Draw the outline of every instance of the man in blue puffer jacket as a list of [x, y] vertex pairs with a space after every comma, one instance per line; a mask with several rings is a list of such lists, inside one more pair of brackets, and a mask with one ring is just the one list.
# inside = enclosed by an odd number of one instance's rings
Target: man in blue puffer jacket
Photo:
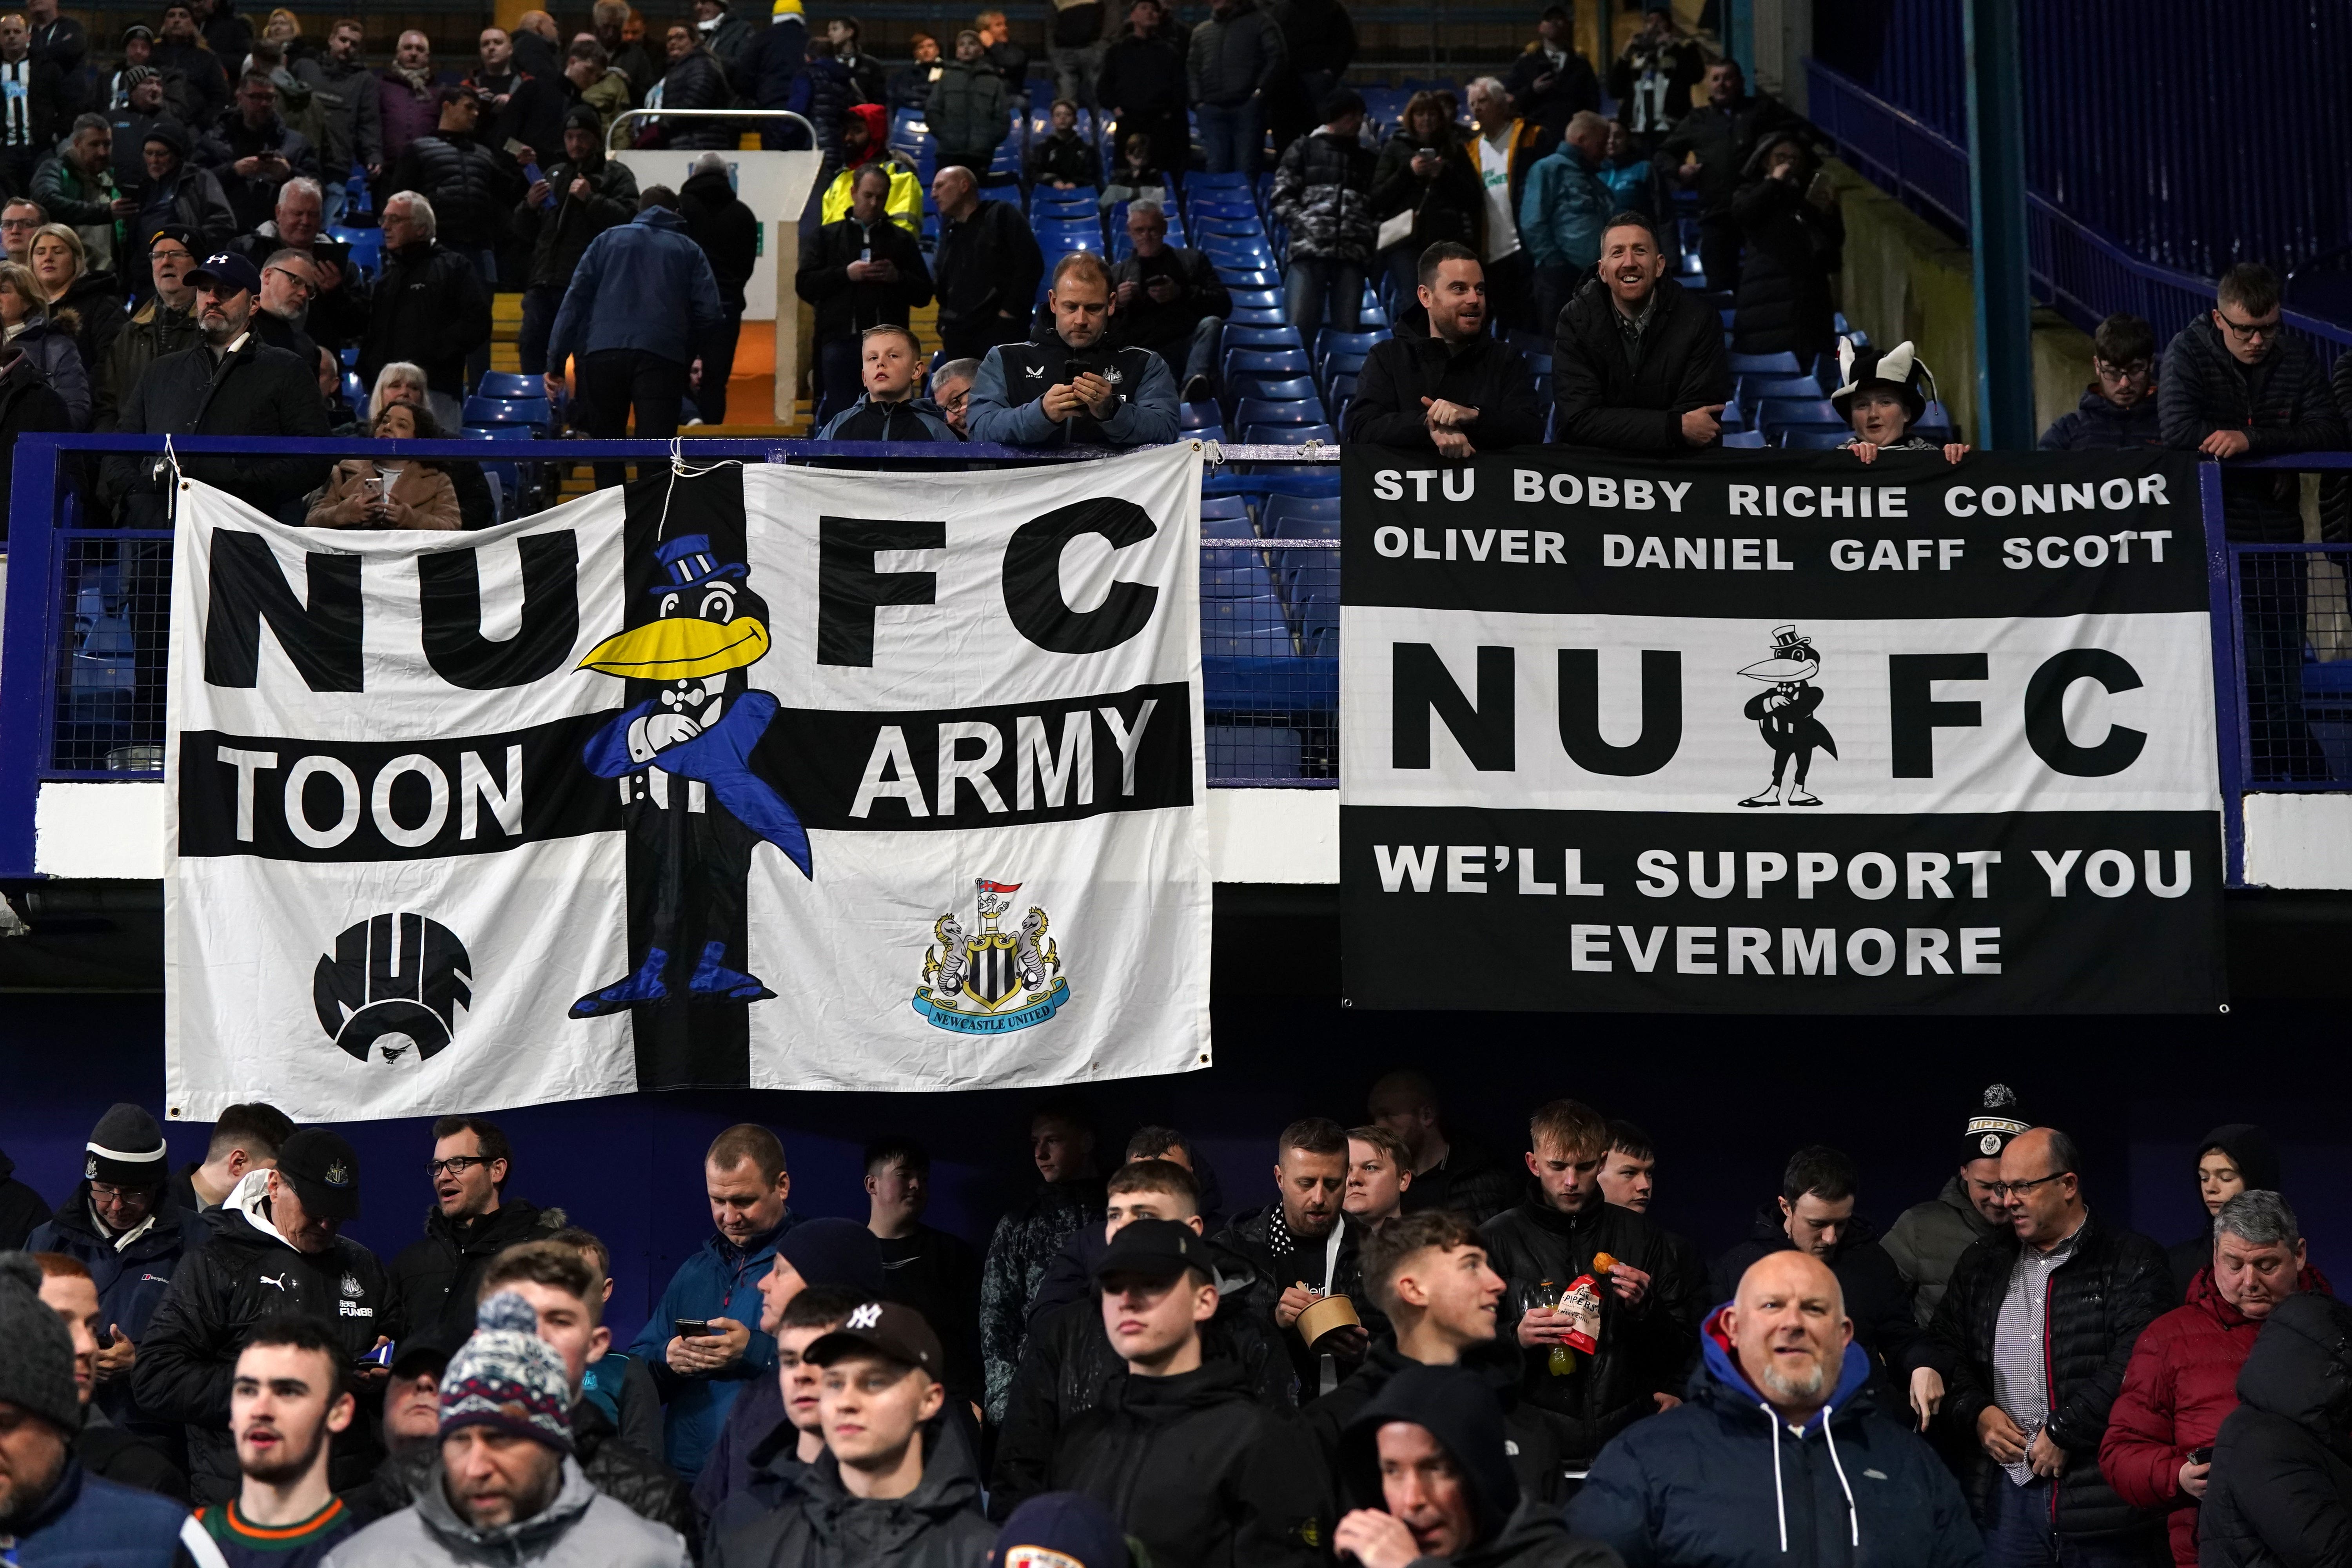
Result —
[[[578, 403], [573, 423], [593, 438], [623, 437], [634, 405], [638, 439], [667, 439], [676, 435], [693, 362], [726, 341], [729, 325], [710, 264], [678, 211], [678, 197], [670, 187], [656, 185], [642, 192], [635, 220], [598, 234], [581, 256], [550, 334], [545, 384], [551, 399], [562, 398], [566, 359], [579, 356]], [[623, 464], [597, 464], [596, 485], [604, 488], [621, 483]]]
[[1567, 1513], [1571, 1531], [1606, 1542], [1633, 1568], [1671, 1563], [1688, 1568], [1780, 1565], [1783, 1568], [1977, 1568], [1983, 1562], [1980, 1542], [1956, 1482], [1922, 1439], [1874, 1410], [1868, 1390], [1873, 1364], [1853, 1341], [1836, 1276], [1816, 1258], [1779, 1250], [1753, 1264], [1740, 1280], [1738, 1300], [1712, 1314], [1702, 1332], [1703, 1363], [1690, 1383], [1685, 1404], [1629, 1427], [1602, 1450]]
[[24, 1252], [0, 1253], [0, 1557], [20, 1568], [224, 1568], [221, 1553], [183, 1506], [166, 1498], [114, 1484], [87, 1472], [73, 1453], [72, 1442], [84, 1422], [75, 1381], [75, 1351], [62, 1319], [39, 1299], [41, 1267]]

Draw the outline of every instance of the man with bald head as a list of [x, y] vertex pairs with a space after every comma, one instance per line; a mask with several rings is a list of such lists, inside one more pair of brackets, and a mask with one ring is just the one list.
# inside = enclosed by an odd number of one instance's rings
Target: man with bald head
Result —
[[1871, 1362], [1856, 1344], [1836, 1274], [1811, 1253], [1781, 1249], [1758, 1259], [1741, 1277], [1734, 1301], [1716, 1310], [1702, 1331], [1702, 1361], [1682, 1405], [1629, 1426], [1602, 1449], [1567, 1511], [1570, 1530], [1611, 1544], [1628, 1563], [1698, 1563], [1731, 1565], [1840, 1562], [1901, 1563], [1909, 1568], [1975, 1568], [1982, 1560], [1958, 1486], [1927, 1445], [1879, 1408], [1870, 1392]]
[[2100, 1475], [2097, 1455], [2136, 1342], [2143, 1330], [2175, 1303], [2168, 1264], [2160, 1246], [2091, 1212], [2085, 1200], [2078, 1146], [2056, 1128], [2035, 1127], [2011, 1139], [2001, 1153], [1997, 1194], [2008, 1220], [1961, 1255], [1922, 1347], [1914, 1352], [1914, 1396], [1979, 1450], [1970, 1482], [1990, 1568], [2116, 1568], [2147, 1562], [2160, 1517], [2127, 1504]]
[[982, 359], [994, 344], [1023, 342], [1029, 337], [1037, 286], [1045, 272], [1045, 259], [1017, 204], [981, 201], [977, 183], [969, 170], [951, 164], [939, 168], [931, 189], [941, 223], [933, 262], [940, 345], [950, 359]]

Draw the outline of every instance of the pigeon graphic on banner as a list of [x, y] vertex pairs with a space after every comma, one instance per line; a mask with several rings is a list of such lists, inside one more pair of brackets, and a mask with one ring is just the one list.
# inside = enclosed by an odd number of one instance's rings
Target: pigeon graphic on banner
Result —
[[1022, 886], [981, 879], [975, 881], [979, 929], [969, 935], [952, 910], [940, 917], [933, 928], [934, 944], [927, 948], [912, 1007], [936, 1026], [963, 1033], [1008, 1033], [1050, 1020], [1070, 996], [1056, 942], [1048, 933], [1050, 920], [1044, 909], [1032, 905], [1014, 931], [1001, 931], [1000, 921], [1013, 907], [1011, 898]]
[[[1758, 721], [1761, 736], [1775, 756], [1769, 785], [1738, 804], [1746, 808], [1783, 805], [1811, 808], [1822, 803], [1806, 786], [1815, 748], [1838, 755], [1834, 739], [1814, 715], [1824, 695], [1814, 682], [1823, 661], [1810, 639], [1790, 624], [1774, 628], [1772, 657], [1738, 671], [1747, 678], [1769, 683], [1771, 689], [1750, 699], [1743, 708], [1745, 717]], [[1784, 776], [1793, 757], [1795, 776], [1784, 785]]]
[[656, 616], [606, 639], [582, 659], [580, 668], [654, 685], [654, 691], [612, 718], [584, 746], [582, 759], [590, 774], [617, 781], [634, 837], [644, 839], [657, 881], [650, 921], [637, 935], [629, 975], [577, 999], [570, 1010], [573, 1018], [590, 1018], [670, 1000], [681, 987], [691, 1002], [749, 1004], [775, 994], [730, 948], [743, 904], [752, 847], [770, 842], [806, 876], [813, 874], [809, 839], [798, 814], [774, 785], [753, 771], [751, 754], [779, 710], [774, 696], [751, 688], [748, 671], [771, 648], [767, 605], [749, 588], [746, 564], [719, 558], [707, 534], [683, 534], [656, 547]]

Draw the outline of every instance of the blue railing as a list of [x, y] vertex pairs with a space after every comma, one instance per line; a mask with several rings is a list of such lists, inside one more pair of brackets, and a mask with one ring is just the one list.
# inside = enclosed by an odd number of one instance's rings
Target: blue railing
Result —
[[[2029, 274], [2034, 294], [2088, 331], [2111, 312], [2128, 311], [2150, 321], [2161, 344], [2212, 305], [2213, 280], [2141, 259], [2036, 193], [2028, 195]], [[1819, 59], [1808, 59], [1809, 114], [1817, 127], [1836, 143], [1842, 156], [1867, 178], [1964, 241], [1969, 234], [1968, 157], [1964, 145], [1938, 127], [1874, 95]], [[2352, 328], [2289, 310], [2284, 317], [2290, 331], [2304, 338], [2326, 364], [2352, 342]]]
[[[0, 879], [35, 876], [35, 811], [44, 781], [152, 779], [161, 773], [161, 709], [129, 745], [157, 748], [117, 756], [125, 737], [111, 726], [142, 677], [158, 686], [164, 625], [115, 602], [126, 562], [143, 559], [148, 616], [167, 613], [169, 533], [75, 526], [58, 478], [65, 460], [82, 454], [164, 451], [161, 437], [28, 436], [16, 445], [5, 623], [0, 626]], [[2352, 792], [2352, 610], [2343, 597], [2352, 545], [2246, 544], [2225, 539], [2220, 463], [2199, 468], [2212, 621], [2217, 749], [2231, 886], [2243, 885], [2246, 793]], [[1332, 787], [1338, 784], [1338, 539], [1283, 534], [1203, 539], [1203, 679], [1212, 784]], [[582, 441], [508, 444], [498, 457], [528, 462], [666, 461], [674, 450], [691, 460], [918, 462], [923, 449], [869, 443], [703, 438], [686, 442]], [[1301, 463], [1330, 463], [1337, 449], [1226, 446], [1212, 458], [1269, 466], [1255, 474], [1213, 473], [1206, 487], [1213, 496], [1301, 494]], [[348, 455], [350, 442], [190, 437], [173, 443], [184, 453]], [[2352, 477], [2352, 452], [2245, 460], [2227, 466]], [[1103, 453], [962, 446], [953, 460], [975, 464], [1090, 459]], [[380, 456], [482, 461], [478, 442], [369, 442]], [[2245, 604], [2272, 616], [2269, 650], [2252, 646]], [[2281, 665], [2274, 629], [2284, 623], [2302, 643]], [[2332, 561], [2333, 580], [2309, 567]]]

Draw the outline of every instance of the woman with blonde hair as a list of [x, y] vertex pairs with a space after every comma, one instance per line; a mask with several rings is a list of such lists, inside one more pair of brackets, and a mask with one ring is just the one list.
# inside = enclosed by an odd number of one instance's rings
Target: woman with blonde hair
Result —
[[[337, 462], [325, 484], [310, 498], [306, 526], [322, 528], [398, 529], [456, 531], [462, 526], [458, 501], [449, 475], [436, 463], [420, 459], [352, 458]], [[436, 439], [442, 435], [429, 415], [410, 403], [397, 401], [385, 405], [371, 422], [370, 434], [382, 440]]]
[[74, 336], [79, 321], [70, 309], [51, 313], [31, 269], [19, 263], [0, 263], [0, 353], [12, 354], [20, 350], [66, 407], [70, 429], [82, 432], [89, 427], [92, 401], [91, 384]]
[[67, 225], [49, 222], [36, 229], [27, 247], [26, 259], [47, 313], [61, 325], [60, 313], [69, 311], [77, 320], [71, 331], [84, 367], [103, 364], [124, 318], [123, 295], [112, 272], [88, 267], [88, 251], [79, 233]]

